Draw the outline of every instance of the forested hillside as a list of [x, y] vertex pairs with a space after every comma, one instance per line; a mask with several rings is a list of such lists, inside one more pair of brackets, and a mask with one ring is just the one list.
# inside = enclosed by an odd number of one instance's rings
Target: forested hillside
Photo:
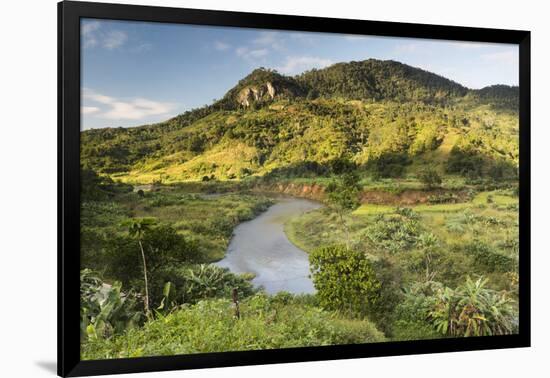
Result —
[[82, 162], [85, 167], [118, 180], [131, 183], [174, 182], [204, 180], [232, 180], [285, 172], [302, 176], [327, 174], [342, 161], [352, 164], [367, 174], [384, 177], [406, 177], [418, 173], [418, 169], [428, 165], [432, 166], [441, 174], [458, 174], [474, 178], [494, 174], [500, 177], [515, 177], [518, 159], [518, 88], [498, 85], [473, 91], [441, 76], [394, 61], [369, 60], [361, 62], [340, 63], [321, 70], [312, 70], [295, 77], [281, 75], [274, 71], [261, 68], [253, 71], [219, 100], [208, 106], [190, 111], [161, 123], [132, 128], [106, 128], [82, 132]]

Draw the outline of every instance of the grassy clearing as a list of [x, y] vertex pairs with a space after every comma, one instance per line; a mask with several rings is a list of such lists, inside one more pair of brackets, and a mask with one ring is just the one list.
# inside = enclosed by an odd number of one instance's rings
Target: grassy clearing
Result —
[[363, 204], [357, 209], [352, 213], [355, 215], [372, 215], [383, 214], [392, 212], [395, 208], [395, 206], [384, 205], [368, 204]]

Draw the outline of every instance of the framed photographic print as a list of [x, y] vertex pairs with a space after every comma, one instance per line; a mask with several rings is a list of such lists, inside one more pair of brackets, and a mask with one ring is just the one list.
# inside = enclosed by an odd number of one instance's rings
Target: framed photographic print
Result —
[[520, 31], [77, 2], [58, 3], [59, 31], [59, 376], [73, 376], [518, 347], [530, 346], [530, 33]]

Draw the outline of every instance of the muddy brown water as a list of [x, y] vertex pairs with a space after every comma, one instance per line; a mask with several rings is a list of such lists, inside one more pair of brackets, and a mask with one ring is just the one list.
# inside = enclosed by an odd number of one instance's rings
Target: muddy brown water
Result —
[[252, 282], [255, 286], [262, 286], [266, 292], [272, 294], [282, 291], [298, 294], [316, 292], [309, 276], [309, 266], [308, 255], [289, 241], [284, 231], [284, 223], [296, 216], [321, 207], [320, 203], [305, 199], [295, 198], [277, 198], [278, 202], [253, 220], [242, 223], [235, 228], [232, 239], [228, 247], [225, 258], [216, 263], [219, 266], [228, 268], [235, 273], [254, 273], [255, 277]]

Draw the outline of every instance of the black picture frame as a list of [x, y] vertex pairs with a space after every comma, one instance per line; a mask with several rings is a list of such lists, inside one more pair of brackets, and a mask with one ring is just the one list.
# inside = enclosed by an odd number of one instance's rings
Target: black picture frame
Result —
[[[531, 325], [530, 298], [530, 32], [526, 31], [341, 19], [189, 9], [82, 2], [63, 1], [58, 4], [58, 375], [63, 376], [76, 376], [157, 371], [324, 360], [491, 349], [523, 347], [530, 346]], [[80, 112], [80, 18], [94, 18], [250, 28], [422, 38], [480, 42], [510, 43], [519, 45], [520, 132], [519, 167], [520, 186], [519, 203], [520, 236], [519, 283], [520, 300], [519, 305], [519, 334], [512, 335], [365, 344], [217, 353], [89, 361], [80, 361], [79, 318], [79, 227], [80, 191], [79, 168]]]

